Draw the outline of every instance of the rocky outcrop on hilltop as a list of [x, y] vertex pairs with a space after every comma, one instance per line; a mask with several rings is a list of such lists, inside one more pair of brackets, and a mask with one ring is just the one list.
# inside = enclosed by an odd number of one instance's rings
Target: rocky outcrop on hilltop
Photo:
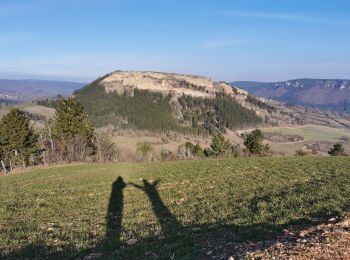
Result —
[[247, 101], [248, 93], [247, 91], [230, 85], [224, 82], [216, 82], [208, 78], [200, 76], [181, 74], [157, 72], [145, 72], [123, 71], [117, 71], [110, 74], [101, 80], [100, 85], [102, 85], [107, 93], [115, 92], [121, 95], [133, 95], [135, 89], [146, 90], [148, 91], [161, 93], [165, 95], [171, 94], [173, 107], [178, 107], [177, 98], [183, 95], [202, 98], [214, 98], [219, 93], [223, 93], [232, 97], [243, 106], [247, 108], [255, 111], [258, 116], [267, 116], [266, 111]]
[[247, 96], [247, 91], [240, 89], [231, 87], [229, 84], [221, 82], [215, 82], [210, 79], [204, 77], [189, 75], [169, 73], [151, 72], [135, 72], [117, 71], [112, 73], [103, 79], [103, 80], [99, 83], [105, 87], [106, 92], [116, 92], [120, 94], [128, 93], [132, 96], [134, 88], [168, 94], [170, 93], [178, 96], [185, 95], [190, 95], [194, 97], [213, 98], [217, 93], [221, 92], [229, 95], [240, 96], [243, 98]]

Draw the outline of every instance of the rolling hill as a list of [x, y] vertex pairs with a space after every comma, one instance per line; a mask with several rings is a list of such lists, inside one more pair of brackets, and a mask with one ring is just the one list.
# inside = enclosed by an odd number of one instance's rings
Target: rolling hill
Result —
[[0, 79], [0, 100], [7, 103], [20, 102], [26, 102], [34, 100], [57, 97], [58, 95], [67, 96], [72, 95], [73, 91], [80, 88], [85, 85], [85, 83], [81, 83], [65, 81], [33, 80], [31, 79], [18, 80]]
[[84, 106], [96, 126], [103, 126], [111, 124], [120, 128], [132, 128], [156, 132], [175, 131], [184, 132], [207, 133], [212, 134], [218, 131], [223, 131], [227, 128], [233, 129], [256, 126], [262, 122], [262, 118], [267, 112], [268, 104], [263, 110], [247, 99], [247, 92], [237, 88], [233, 88], [228, 84], [220, 82], [215, 82], [207, 78], [197, 76], [155, 72], [132, 72], [116, 71], [97, 80], [80, 90], [75, 92], [76, 96]]
[[242, 81], [232, 82], [231, 85], [240, 87], [259, 97], [268, 98], [292, 104], [302, 105], [327, 110], [331, 110], [350, 113], [350, 80], [328, 79], [297, 79], [281, 82], [264, 82]]

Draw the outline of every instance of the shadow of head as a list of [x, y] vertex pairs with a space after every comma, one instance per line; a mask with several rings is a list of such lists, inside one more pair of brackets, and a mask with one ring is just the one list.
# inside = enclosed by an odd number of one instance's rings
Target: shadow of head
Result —
[[157, 187], [159, 183], [159, 180], [152, 181], [148, 182], [147, 180], [143, 179], [142, 182], [143, 180], [144, 187], [145, 189], [149, 189], [151, 188], [153, 189]]
[[113, 190], [116, 189], [122, 189], [126, 187], [126, 184], [121, 176], [119, 176], [115, 182], [114, 182], [112, 186]]

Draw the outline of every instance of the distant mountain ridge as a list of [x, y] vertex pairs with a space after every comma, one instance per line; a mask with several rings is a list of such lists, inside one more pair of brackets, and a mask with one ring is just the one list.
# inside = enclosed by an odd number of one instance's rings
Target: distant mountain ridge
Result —
[[342, 79], [297, 79], [295, 80], [277, 82], [266, 82], [244, 81], [238, 81], [230, 83], [233, 86], [242, 88], [256, 96], [276, 100], [293, 104], [303, 105], [323, 109], [331, 110], [350, 113], [350, 80]]
[[74, 82], [66, 81], [58, 81], [44, 80], [28, 79], [18, 80], [4, 79], [0, 79], [0, 99], [4, 101], [15, 102], [23, 102], [40, 99], [47, 98], [52, 98], [58, 95], [67, 96], [72, 94], [76, 90], [87, 84], [83, 83]]

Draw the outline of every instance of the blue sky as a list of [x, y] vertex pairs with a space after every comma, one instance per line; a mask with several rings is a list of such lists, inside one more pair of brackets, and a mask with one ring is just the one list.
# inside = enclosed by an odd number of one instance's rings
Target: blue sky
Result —
[[344, 0], [175, 0], [0, 0], [0, 77], [21, 78], [72, 79], [82, 81], [89, 81], [99, 76], [118, 69], [127, 70], [149, 70], [196, 74], [210, 77], [216, 80], [232, 81], [237, 80], [254, 80], [271, 81], [305, 77], [320, 78], [350, 78], [350, 1]]

